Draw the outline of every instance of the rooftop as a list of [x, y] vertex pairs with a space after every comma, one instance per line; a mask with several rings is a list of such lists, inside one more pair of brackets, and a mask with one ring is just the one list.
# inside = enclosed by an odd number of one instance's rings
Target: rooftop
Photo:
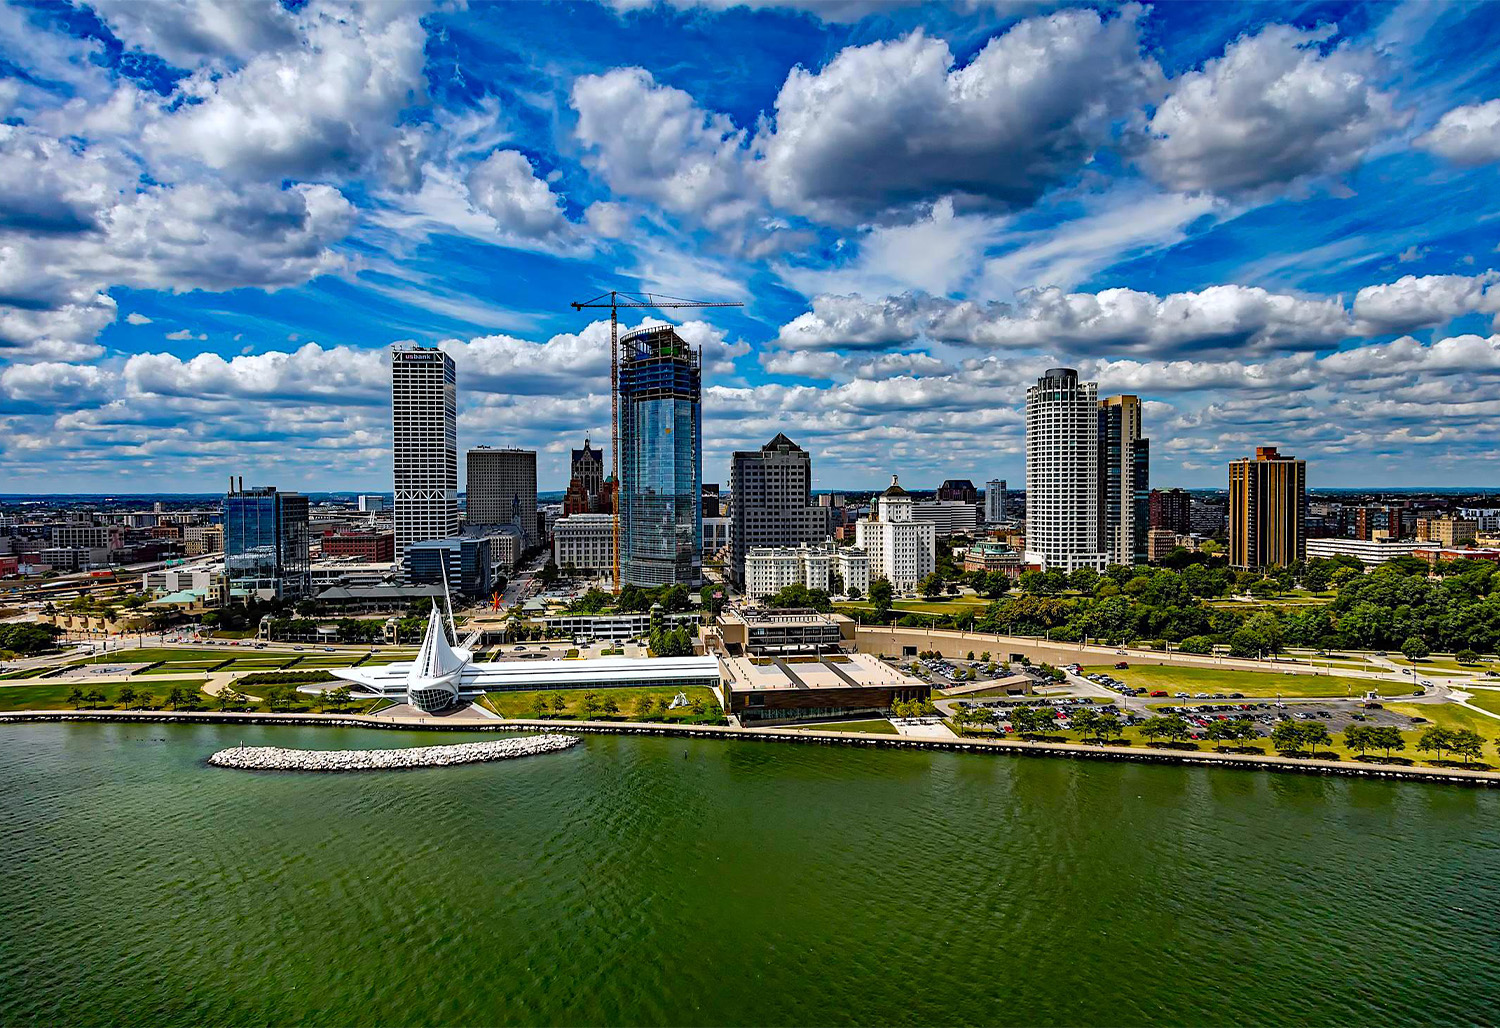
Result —
[[767, 657], [725, 657], [722, 662], [732, 691], [763, 691], [813, 689], [852, 689], [876, 687], [920, 687], [923, 683], [891, 667], [869, 654], [854, 653], [817, 656]]

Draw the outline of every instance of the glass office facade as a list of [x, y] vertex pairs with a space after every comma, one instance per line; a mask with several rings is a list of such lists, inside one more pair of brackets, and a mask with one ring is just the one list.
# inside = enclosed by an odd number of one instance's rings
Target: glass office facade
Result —
[[620, 554], [622, 581], [644, 587], [677, 584], [702, 583], [701, 500], [701, 373], [699, 353], [691, 349], [670, 326], [656, 326], [626, 334], [621, 340], [619, 379], [620, 404], [618, 432], [621, 474], [620, 515]]
[[305, 496], [295, 493], [282, 493], [270, 487], [234, 490], [226, 495], [223, 516], [225, 571], [231, 596], [242, 598], [297, 598], [307, 595], [310, 585], [308, 502]]

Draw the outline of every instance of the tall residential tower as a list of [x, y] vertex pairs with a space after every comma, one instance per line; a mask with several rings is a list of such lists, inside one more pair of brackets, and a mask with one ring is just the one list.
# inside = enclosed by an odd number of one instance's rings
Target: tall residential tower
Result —
[[1306, 557], [1306, 461], [1279, 454], [1277, 447], [1257, 447], [1255, 457], [1231, 461], [1229, 480], [1229, 530], [1230, 566], [1237, 569], [1254, 569], [1289, 565]]
[[456, 537], [459, 531], [457, 488], [456, 369], [451, 357], [436, 348], [398, 347], [392, 352], [392, 383], [395, 559], [402, 563], [410, 543]]
[[1099, 542], [1110, 563], [1130, 566], [1148, 561], [1148, 530], [1150, 526], [1149, 441], [1142, 435], [1142, 403], [1134, 394], [1106, 397], [1099, 405]]
[[1084, 566], [1102, 570], [1108, 560], [1099, 539], [1099, 407], [1096, 383], [1081, 383], [1074, 368], [1049, 369], [1026, 393], [1026, 562], [1068, 572]]

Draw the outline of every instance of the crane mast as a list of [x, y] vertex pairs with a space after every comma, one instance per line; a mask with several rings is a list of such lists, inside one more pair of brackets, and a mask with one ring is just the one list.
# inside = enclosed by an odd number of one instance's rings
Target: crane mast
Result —
[[611, 400], [611, 431], [613, 476], [615, 484], [613, 494], [613, 592], [618, 595], [621, 590], [620, 519], [620, 500], [622, 488], [619, 429], [620, 406], [619, 385], [620, 351], [618, 332], [618, 309], [623, 308], [644, 308], [661, 309], [743, 307], [741, 302], [702, 302], [661, 294], [647, 293], [631, 294], [612, 290], [590, 300], [571, 302], [574, 311], [607, 307], [610, 311]]

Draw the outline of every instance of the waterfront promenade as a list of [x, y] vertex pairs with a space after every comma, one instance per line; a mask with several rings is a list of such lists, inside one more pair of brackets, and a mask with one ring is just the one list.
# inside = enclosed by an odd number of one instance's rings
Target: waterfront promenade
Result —
[[320, 724], [341, 727], [450, 731], [527, 731], [660, 736], [967, 752], [1098, 760], [1408, 780], [1500, 788], [1500, 772], [1351, 761], [1149, 747], [962, 737], [949, 739], [904, 735], [881, 735], [799, 728], [760, 728], [615, 721], [565, 721], [542, 719], [392, 716], [352, 714], [126, 711], [19, 711], [0, 714], [0, 724], [34, 722], [81, 722], [292, 725]]

